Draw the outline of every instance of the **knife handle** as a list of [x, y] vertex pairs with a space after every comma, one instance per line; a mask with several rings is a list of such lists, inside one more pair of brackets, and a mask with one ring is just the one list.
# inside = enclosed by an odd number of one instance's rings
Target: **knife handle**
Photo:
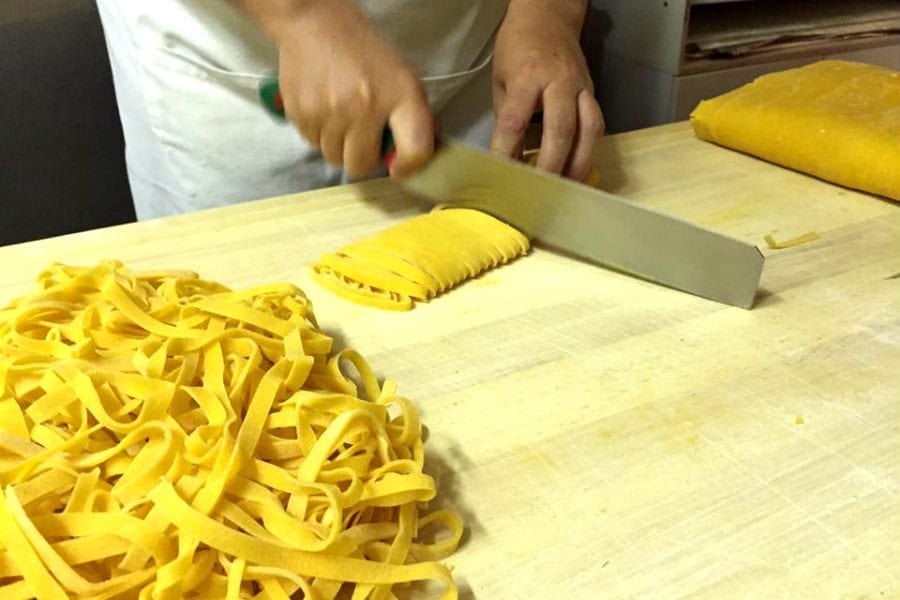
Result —
[[[283, 99], [281, 94], [277, 77], [268, 77], [261, 80], [259, 87], [259, 95], [263, 105], [269, 113], [278, 118], [285, 118], [285, 113]], [[397, 153], [392, 132], [386, 127], [383, 132], [381, 142], [380, 155], [386, 167], [389, 169], [394, 161]]]
[[279, 83], [277, 77], [266, 77], [261, 80], [258, 89], [259, 95], [263, 105], [270, 114], [279, 118], [285, 118], [285, 114], [283, 100], [280, 92]]
[[397, 151], [394, 141], [393, 134], [389, 128], [385, 127], [382, 135], [381, 146], [381, 153], [382, 159], [386, 167], [390, 169], [395, 159], [396, 159]]

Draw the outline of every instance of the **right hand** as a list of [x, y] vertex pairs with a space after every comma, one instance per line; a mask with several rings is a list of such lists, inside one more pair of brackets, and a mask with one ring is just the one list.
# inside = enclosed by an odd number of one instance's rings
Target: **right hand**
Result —
[[415, 173], [434, 153], [434, 120], [420, 80], [372, 26], [360, 9], [347, 0], [309, 0], [270, 30], [279, 52], [279, 85], [286, 115], [313, 146], [319, 148], [327, 161], [344, 168], [352, 177], [360, 178], [371, 174], [379, 164], [382, 135], [386, 126], [392, 130], [397, 155], [390, 167], [391, 176], [403, 177]]

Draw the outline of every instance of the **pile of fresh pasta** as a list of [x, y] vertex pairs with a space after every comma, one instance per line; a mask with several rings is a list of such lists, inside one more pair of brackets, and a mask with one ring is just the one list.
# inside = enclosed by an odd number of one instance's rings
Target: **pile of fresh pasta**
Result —
[[0, 317], [0, 599], [127, 598], [389, 599], [405, 584], [422, 581], [443, 585], [442, 599], [457, 597], [449, 570], [438, 561], [453, 553], [462, 533], [462, 522], [450, 511], [421, 512], [422, 504], [435, 496], [435, 481], [423, 472], [424, 454], [418, 412], [388, 381], [381, 386], [363, 358], [351, 349], [332, 354], [332, 339], [320, 331], [304, 293], [287, 283], [234, 292], [189, 272], [134, 273], [114, 261], [87, 268], [54, 265], [38, 276], [38, 291], [11, 302]]

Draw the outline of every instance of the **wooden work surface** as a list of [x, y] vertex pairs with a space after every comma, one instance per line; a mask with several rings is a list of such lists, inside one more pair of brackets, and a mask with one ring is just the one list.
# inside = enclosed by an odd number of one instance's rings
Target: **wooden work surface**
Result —
[[[900, 205], [827, 184], [696, 140], [684, 123], [608, 137], [597, 152], [604, 188], [758, 244], [767, 257], [760, 296], [752, 312], [724, 306], [539, 250], [408, 313], [387, 313], [354, 305], [332, 296], [310, 281], [308, 265], [321, 254], [422, 211], [421, 205], [403, 196], [391, 182], [380, 181], [0, 248], [0, 296], [4, 301], [29, 290], [35, 274], [52, 260], [82, 265], [114, 257], [134, 268], [187, 268], [236, 288], [289, 279], [312, 297], [321, 325], [358, 350], [420, 406], [428, 431], [428, 469], [439, 480], [439, 504], [459, 510], [469, 529], [463, 548], [449, 560], [466, 599], [556, 598], [899, 598], [900, 586]], [[814, 230], [821, 239], [782, 251], [765, 248], [764, 234], [782, 240]]]

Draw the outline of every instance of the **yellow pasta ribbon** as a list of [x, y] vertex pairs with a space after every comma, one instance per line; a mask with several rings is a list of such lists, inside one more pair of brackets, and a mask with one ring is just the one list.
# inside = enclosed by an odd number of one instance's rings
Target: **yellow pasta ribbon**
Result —
[[[119, 598], [332, 599], [349, 591], [353, 599], [392, 599], [395, 587], [422, 580], [443, 584], [442, 600], [454, 600], [458, 595], [449, 569], [439, 561], [454, 553], [464, 530], [458, 515], [445, 511], [419, 514], [436, 493], [434, 480], [423, 472], [424, 454], [419, 416], [412, 402], [396, 395], [393, 382], [379, 383], [366, 361], [354, 350], [333, 353], [332, 339], [319, 331], [307, 296], [291, 284], [275, 284], [237, 292], [186, 271], [136, 273], [113, 261], [86, 268], [54, 264], [38, 276], [38, 290], [0, 309], [0, 598], [85, 599]], [[437, 526], [445, 532], [428, 543], [418, 540], [420, 530]]]
[[772, 235], [768, 234], [764, 236], [764, 240], [770, 249], [785, 249], [811, 242], [819, 239], [821, 237], [815, 232], [808, 232], [802, 235], [780, 242], [776, 241]]
[[416, 301], [426, 301], [469, 279], [527, 253], [530, 247], [528, 238], [516, 229], [491, 216], [476, 210], [459, 208], [445, 208], [415, 217], [366, 239], [349, 244], [336, 252], [324, 255], [313, 267], [313, 276], [322, 286], [343, 298], [365, 305], [388, 310], [411, 310]]

